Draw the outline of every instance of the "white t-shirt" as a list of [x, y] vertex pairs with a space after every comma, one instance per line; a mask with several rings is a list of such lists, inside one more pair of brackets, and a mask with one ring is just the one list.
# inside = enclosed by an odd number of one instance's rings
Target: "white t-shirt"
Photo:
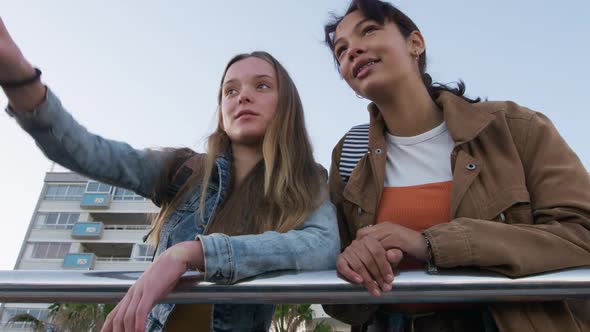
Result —
[[431, 130], [416, 136], [408, 137], [402, 137], [386, 134], [387, 146], [387, 157], [385, 183], [385, 187], [402, 187], [444, 182], [452, 181], [451, 156], [454, 146], [454, 142], [449, 133], [445, 121], [443, 123]]

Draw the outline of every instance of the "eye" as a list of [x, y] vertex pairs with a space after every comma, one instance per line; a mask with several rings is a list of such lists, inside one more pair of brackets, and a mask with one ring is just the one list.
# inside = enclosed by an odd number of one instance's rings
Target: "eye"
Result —
[[341, 55], [345, 53], [346, 49], [346, 47], [342, 46], [340, 47], [338, 47], [335, 51], [335, 55], [337, 59], [340, 59]]
[[225, 91], [225, 95], [228, 96], [233, 95], [237, 93], [237, 89], [233, 88], [229, 87], [231, 88], [226, 88]]
[[367, 25], [362, 31], [362, 35], [364, 36], [373, 32], [377, 30], [377, 27], [374, 25]]
[[266, 83], [262, 82], [257, 85], [257, 89], [270, 89], [270, 86]]

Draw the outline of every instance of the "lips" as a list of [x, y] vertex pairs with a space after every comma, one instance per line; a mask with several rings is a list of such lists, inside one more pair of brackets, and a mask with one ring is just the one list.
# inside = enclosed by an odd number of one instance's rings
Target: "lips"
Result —
[[243, 116], [249, 116], [247, 115], [254, 116], [258, 116], [258, 113], [255, 112], [251, 110], [242, 110], [235, 114], [234, 120], [235, 119], [238, 119]]
[[359, 74], [360, 73], [365, 69], [370, 67], [376, 63], [380, 62], [380, 60], [376, 59], [360, 59], [362, 60], [358, 60], [358, 61], [353, 67], [352, 73], [354, 78], [357, 78]]

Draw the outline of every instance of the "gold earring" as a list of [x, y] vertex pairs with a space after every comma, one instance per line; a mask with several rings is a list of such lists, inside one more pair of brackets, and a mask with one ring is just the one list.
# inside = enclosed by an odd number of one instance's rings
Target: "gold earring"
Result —
[[420, 55], [420, 54], [417, 50], [415, 57], [416, 61], [419, 61]]

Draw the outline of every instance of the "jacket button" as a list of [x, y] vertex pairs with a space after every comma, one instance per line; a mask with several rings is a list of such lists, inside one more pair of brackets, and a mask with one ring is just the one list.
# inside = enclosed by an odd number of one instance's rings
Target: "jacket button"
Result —
[[376, 148], [375, 151], [375, 153], [380, 154], [382, 153], [382, 149], [378, 148]]
[[470, 171], [472, 171], [476, 169], [477, 168], [476, 164], [472, 163], [468, 163], [466, 166], [466, 169]]

